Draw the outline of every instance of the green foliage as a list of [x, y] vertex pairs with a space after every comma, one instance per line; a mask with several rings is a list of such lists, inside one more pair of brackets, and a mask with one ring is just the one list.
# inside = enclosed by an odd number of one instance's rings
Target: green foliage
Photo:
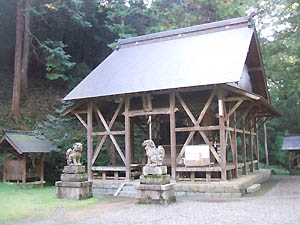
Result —
[[82, 62], [84, 63], [80, 63], [74, 66], [70, 72], [69, 78], [68, 81], [68, 87], [70, 90], [74, 88], [81, 80], [91, 72], [91, 69], [86, 63]]
[[88, 206], [95, 204], [98, 200], [94, 198], [78, 201], [72, 201], [64, 199], [56, 199], [56, 191], [55, 187], [36, 188], [27, 190], [19, 188], [14, 185], [0, 183], [0, 224], [6, 223], [6, 222], [28, 217], [35, 216], [50, 216], [54, 210], [61, 209], [67, 209]]
[[[38, 126], [38, 130], [35, 131], [35, 134], [47, 138], [52, 144], [52, 151], [45, 159], [45, 180], [52, 184], [59, 179], [60, 175], [63, 171], [62, 172], [63, 168], [66, 164], [66, 160], [65, 155], [67, 149], [71, 148], [74, 143], [79, 142], [83, 143], [84, 149], [86, 149], [86, 131], [82, 125], [78, 121], [76, 117], [61, 117], [60, 113], [73, 103], [62, 102], [62, 107], [56, 110], [55, 114], [47, 114], [47, 121], [42, 122]], [[86, 165], [86, 151], [84, 150], [82, 156], [81, 162]]]
[[[281, 152], [282, 140], [284, 134], [300, 134], [300, 82], [299, 76], [300, 66], [300, 34], [299, 27], [300, 19], [299, 2], [291, 0], [272, 0], [270, 1], [247, 1], [252, 4], [251, 11], [257, 15], [256, 19], [258, 29], [260, 33], [260, 41], [262, 45], [262, 51], [266, 74], [268, 79], [268, 84], [273, 105], [283, 116], [279, 118], [272, 118], [268, 123], [268, 139], [270, 158], [271, 163], [287, 166], [288, 161], [286, 152]], [[266, 30], [270, 31], [267, 34]]]
[[[156, 0], [149, 4], [145, 1], [141, 0], [117, 0], [113, 1], [100, 1], [100, 13], [106, 13], [107, 15], [105, 19], [106, 25], [110, 31], [122, 39], [145, 34], [195, 25], [235, 17], [241, 15], [240, 2], [242, 1], [223, 1], [219, 0], [215, 1], [203, 0], [188, 0], [184, 1], [176, 0]], [[108, 46], [114, 49], [117, 45], [113, 43]]]
[[57, 41], [47, 40], [40, 44], [45, 53], [46, 67], [47, 72], [46, 74], [46, 78], [50, 80], [55, 80], [60, 78], [64, 80], [68, 80], [68, 78], [65, 74], [65, 72], [73, 67], [76, 63], [70, 62], [71, 55], [67, 54], [64, 50], [64, 48], [68, 46], [61, 41]]

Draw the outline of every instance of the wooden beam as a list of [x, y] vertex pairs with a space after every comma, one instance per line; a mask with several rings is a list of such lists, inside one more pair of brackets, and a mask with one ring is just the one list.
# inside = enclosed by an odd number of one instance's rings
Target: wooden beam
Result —
[[254, 172], [253, 154], [253, 127], [252, 120], [249, 120], [248, 124], [249, 123], [250, 134], [249, 137], [249, 145], [250, 161], [251, 161], [250, 168], [250, 172]]
[[198, 131], [206, 131], [215, 130], [219, 130], [219, 126], [206, 126], [204, 127], [200, 126], [197, 126], [193, 127], [187, 127], [175, 128], [175, 131], [178, 132], [183, 132]]
[[[95, 161], [98, 156], [101, 149], [106, 139], [109, 134], [105, 135], [104, 134], [104, 138], [103, 136], [100, 142], [99, 141], [96, 147], [95, 152], [93, 156], [92, 164], [94, 164]], [[109, 124], [109, 129], [113, 129], [112, 128], [117, 117], [123, 105], [124, 101], [124, 99], [122, 98], [112, 118]], [[99, 119], [99, 117], [95, 117], [97, 118], [98, 123], [101, 123], [98, 121]], [[103, 125], [104, 129], [106, 128]]]
[[243, 128], [242, 139], [242, 160], [244, 165], [242, 169], [242, 174], [245, 175], [247, 174], [246, 165], [247, 160], [246, 159], [246, 140], [245, 125], [245, 119], [243, 116], [242, 123]]
[[227, 114], [224, 119], [224, 122], [226, 122], [230, 117], [237, 109], [243, 102], [245, 100], [239, 100], [231, 109]]
[[92, 132], [92, 134], [90, 135], [95, 136], [101, 136], [116, 135], [125, 135], [125, 130], [123, 131], [113, 131], [107, 132], [109, 131], [99, 132]]
[[64, 111], [61, 113], [61, 116], [65, 116], [76, 109], [77, 108], [81, 106], [86, 103], [87, 103], [87, 100], [81, 100], [79, 101], [73, 105], [69, 107]]
[[79, 114], [78, 114], [74, 112], [73, 112], [78, 119], [85, 128], [88, 129], [88, 127], [86, 123]]
[[94, 171], [109, 171], [107, 172], [113, 171], [126, 172], [126, 167], [118, 166], [93, 166], [92, 169]]
[[218, 89], [218, 96], [219, 114], [219, 122], [220, 130], [219, 128], [220, 138], [221, 157], [221, 178], [222, 180], [226, 180], [227, 179], [226, 166], [226, 147], [225, 129], [224, 118], [224, 114], [223, 95], [223, 91], [222, 89]]
[[[191, 119], [194, 124], [194, 127], [198, 128], [200, 124], [210, 105], [216, 93], [216, 89], [214, 89], [211, 94], [209, 98], [199, 116], [197, 120], [197, 122], [196, 120], [192, 114], [187, 112]], [[192, 130], [189, 135], [187, 139], [178, 156], [176, 161], [179, 162], [183, 155], [184, 154], [186, 145], [188, 145], [192, 139], [196, 131], [197, 130]], [[185, 105], [184, 109], [187, 108], [189, 112], [190, 111], [187, 106], [184, 102], [183, 99], [181, 99], [182, 101]], [[194, 121], [196, 121], [195, 124]]]
[[266, 123], [267, 122], [263, 123], [264, 127], [264, 143], [265, 153], [266, 163], [266, 167], [269, 168], [269, 160], [268, 153], [267, 138], [267, 134]]
[[222, 163], [220, 158], [217, 153], [215, 149], [209, 140], [206, 135], [203, 131], [199, 131], [200, 134], [207, 145], [209, 145], [209, 148], [212, 153], [219, 164], [221, 165], [221, 163]]
[[261, 67], [249, 67], [248, 70], [248, 72], [254, 72], [259, 71], [263, 71], [263, 68]]
[[126, 160], [125, 164], [126, 168], [126, 180], [130, 180], [131, 176], [131, 167], [130, 169], [131, 161], [131, 136], [130, 138], [131, 130], [129, 113], [130, 105], [130, 99], [128, 96], [125, 100], [125, 138], [125, 150]]
[[251, 103], [253, 104], [250, 104], [248, 108], [241, 113], [242, 114], [238, 116], [240, 117], [238, 118], [236, 123], [240, 123], [247, 114], [252, 110], [254, 105], [256, 105], [256, 103]]
[[113, 143], [110, 145], [111, 162], [111, 163], [114, 167], [116, 163], [115, 156], [115, 147]]
[[43, 182], [44, 180], [44, 153], [41, 153], [41, 157], [40, 162], [41, 160], [40, 164], [41, 162], [40, 173], [40, 181]]
[[193, 124], [196, 124], [196, 122], [195, 118], [186, 104], [179, 93], [176, 93], [176, 96], [179, 101], [183, 107], [189, 118], [192, 120]]
[[228, 98], [224, 98], [224, 102], [238, 101], [242, 100], [247, 101], [245, 100], [249, 100], [249, 98], [243, 97], [226, 97]]
[[[111, 132], [110, 128], [111, 129], [114, 123], [121, 108], [123, 104], [123, 100], [122, 100], [119, 105], [109, 125], [108, 126], [102, 114], [97, 106], [95, 106], [95, 108], [96, 112], [100, 119], [103, 125], [106, 130], [106, 132]], [[119, 146], [116, 140], [112, 134], [109, 135], [119, 154], [125, 165], [125, 159], [124, 155]], [[94, 165], [94, 163], [107, 137], [106, 135], [104, 136], [103, 136], [101, 141], [97, 147], [92, 161]]]
[[292, 168], [292, 160], [291, 153], [289, 150], [288, 152], [289, 166], [289, 170], [293, 169]]
[[175, 130], [176, 126], [175, 115], [174, 109], [175, 111], [175, 93], [173, 92], [171, 92], [169, 97], [170, 101], [170, 132], [171, 158], [171, 175], [173, 180], [176, 180], [176, 134]]
[[90, 182], [93, 178], [92, 169], [92, 165], [93, 147], [93, 140], [92, 136], [93, 128], [93, 105], [92, 101], [90, 101], [88, 102], [87, 113], [88, 111], [87, 116], [87, 165], [88, 179]]
[[259, 128], [264, 125], [270, 117], [264, 117], [263, 122], [262, 122], [259, 124], [257, 129], [261, 129]]
[[[129, 117], [142, 116], [152, 115], [165, 114], [170, 114], [170, 109], [168, 108], [155, 108], [157, 109], [152, 109], [152, 111], [140, 110], [132, 110], [128, 112]], [[178, 111], [178, 109], [176, 108], [173, 109], [176, 111]], [[122, 114], [125, 115], [125, 113]]]
[[238, 151], [237, 146], [237, 139], [236, 122], [236, 112], [234, 112], [233, 115], [233, 123], [234, 131], [232, 136], [233, 152], [233, 162], [235, 166], [234, 175], [236, 177], [238, 177], [238, 154], [237, 149]]
[[3, 181], [5, 184], [7, 177], [7, 150], [4, 150], [3, 166]]
[[131, 131], [130, 135], [130, 139], [131, 153], [131, 163], [135, 162], [134, 161], [134, 156], [135, 158], [134, 151], [134, 135], [135, 131], [134, 126], [134, 120], [132, 119], [130, 119], [130, 129], [131, 127], [130, 131]]
[[255, 146], [255, 150], [256, 158], [258, 162], [256, 165], [256, 169], [258, 170], [259, 168], [259, 145], [258, 132], [257, 125], [255, 121], [256, 121], [255, 118], [253, 122], [252, 122], [254, 127], [254, 131], [256, 134], [254, 135], [255, 139], [254, 146]]
[[23, 153], [15, 144], [12, 140], [9, 140], [11, 139], [7, 136], [5, 134], [2, 138], [4, 141], [4, 139], [16, 150], [19, 154], [23, 154]]
[[86, 114], [88, 112], [85, 110], [76, 110], [74, 111], [73, 112], [73, 113], [82, 114]]
[[27, 153], [23, 153], [23, 164], [22, 179], [22, 183], [25, 184], [26, 182], [26, 159]]
[[232, 92], [236, 93], [248, 98], [255, 100], [259, 100], [261, 97], [255, 94], [250, 93], [241, 89], [233, 87], [227, 84], [221, 84], [220, 86], [225, 89]]

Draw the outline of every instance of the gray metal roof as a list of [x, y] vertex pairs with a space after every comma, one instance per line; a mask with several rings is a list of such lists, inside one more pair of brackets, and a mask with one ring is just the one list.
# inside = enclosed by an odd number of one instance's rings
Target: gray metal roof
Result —
[[298, 135], [288, 135], [284, 136], [282, 150], [300, 150], [300, 134]]
[[0, 143], [0, 148], [1, 150], [1, 145], [4, 145], [4, 140], [6, 140], [17, 152], [21, 154], [24, 153], [46, 153], [51, 151], [51, 145], [49, 141], [45, 139], [42, 139], [38, 137], [34, 136], [29, 132], [15, 131], [4, 131], [4, 136], [1, 138]]
[[[64, 100], [81, 99], [86, 98], [143, 92], [214, 84], [218, 84], [232, 82], [239, 82], [246, 59], [254, 29], [248, 26], [247, 20], [244, 18], [237, 21], [232, 20], [223, 21], [210, 25], [206, 33], [202, 33], [205, 25], [198, 26], [191, 28], [184, 28], [178, 30], [143, 36], [136, 38], [137, 42], [134, 43], [132, 38], [127, 41], [122, 40], [118, 43], [122, 46], [109, 56], [99, 65], [80, 83], [64, 98]], [[234, 21], [238, 24], [232, 27]], [[170, 32], [172, 33], [173, 37], [169, 37]], [[244, 21], [243, 27], [240, 23]], [[222, 29], [219, 29], [222, 24]]]

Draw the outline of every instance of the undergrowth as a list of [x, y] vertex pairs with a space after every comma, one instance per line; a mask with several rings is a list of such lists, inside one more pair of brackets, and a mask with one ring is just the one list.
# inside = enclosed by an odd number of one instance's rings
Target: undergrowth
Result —
[[97, 203], [98, 201], [95, 197], [90, 199], [77, 201], [75, 200], [57, 199], [55, 187], [36, 188], [30, 189], [22, 189], [12, 184], [6, 184], [0, 183], [0, 225], [2, 220], [2, 222], [20, 219], [28, 217], [39, 216], [50, 216], [54, 210], [58, 210], [89, 206]]

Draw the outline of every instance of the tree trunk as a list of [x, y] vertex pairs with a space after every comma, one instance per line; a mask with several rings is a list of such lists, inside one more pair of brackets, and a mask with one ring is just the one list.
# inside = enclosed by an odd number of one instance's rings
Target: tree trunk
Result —
[[30, 37], [29, 33], [30, 27], [30, 14], [31, 4], [32, 0], [26, 0], [25, 10], [25, 17], [24, 36], [24, 43], [22, 60], [21, 77], [21, 85], [22, 97], [27, 96], [28, 80], [28, 73], [27, 75], [28, 67], [29, 54], [30, 42]]
[[12, 115], [15, 120], [17, 120], [20, 115], [20, 111], [19, 107], [20, 103], [20, 96], [21, 72], [22, 42], [23, 23], [22, 12], [22, 0], [19, 0], [17, 4], [16, 28], [16, 39], [15, 54], [14, 75], [13, 93], [12, 102], [12, 106], [11, 111], [12, 109]]

